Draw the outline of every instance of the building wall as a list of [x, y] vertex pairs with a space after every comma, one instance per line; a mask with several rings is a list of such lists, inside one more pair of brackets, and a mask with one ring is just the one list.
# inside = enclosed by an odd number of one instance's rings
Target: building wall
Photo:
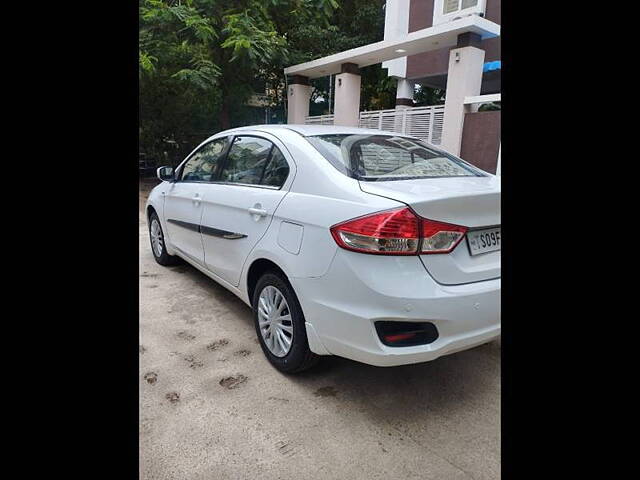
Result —
[[430, 27], [432, 26], [433, 16], [434, 0], [411, 0], [410, 4], [409, 27], [409, 32], [411, 32]]
[[[418, 79], [431, 76], [446, 75], [448, 69], [449, 47], [441, 49], [407, 57], [407, 68], [406, 79]], [[409, 16], [409, 32], [431, 27], [433, 19], [434, 0], [411, 0]], [[500, 48], [500, 36], [482, 41], [482, 47], [485, 51], [485, 63], [501, 59]], [[499, 24], [500, 20], [500, 14], [501, 0], [487, 0], [485, 18]]]
[[472, 164], [484, 170], [496, 174], [497, 159], [500, 143], [500, 133], [501, 111], [484, 111], [486, 112], [467, 113], [465, 116], [460, 157]]

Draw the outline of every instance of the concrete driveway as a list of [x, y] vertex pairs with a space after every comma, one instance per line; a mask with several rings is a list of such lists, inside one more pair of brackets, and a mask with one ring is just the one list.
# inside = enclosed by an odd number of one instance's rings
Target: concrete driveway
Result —
[[278, 373], [265, 359], [257, 341], [250, 308], [218, 284], [187, 264], [166, 268], [155, 263], [151, 252], [143, 206], [151, 184], [141, 184], [140, 199], [140, 427], [140, 479], [169, 479], [500, 479], [500, 341], [423, 364], [391, 368], [378, 368], [335, 357], [326, 357], [316, 369], [293, 377]]

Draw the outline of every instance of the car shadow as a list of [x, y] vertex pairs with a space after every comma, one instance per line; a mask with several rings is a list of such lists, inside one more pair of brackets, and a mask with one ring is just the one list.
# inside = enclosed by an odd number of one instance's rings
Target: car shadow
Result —
[[[499, 403], [500, 389], [500, 346], [495, 342], [469, 350], [441, 357], [430, 362], [392, 367], [377, 367], [334, 356], [322, 357], [321, 362], [315, 368], [291, 378], [292, 382], [312, 389], [317, 386], [319, 380], [326, 385], [322, 388], [331, 391], [336, 398], [367, 405], [379, 406], [378, 413], [387, 420], [392, 421], [404, 418], [409, 411], [417, 414], [444, 412], [448, 415], [482, 399]], [[314, 395], [322, 395], [325, 390], [316, 391]]]
[[[273, 370], [277, 374], [282, 375], [289, 381], [307, 390], [309, 395], [317, 397], [330, 397], [350, 403], [362, 404], [365, 411], [391, 421], [412, 412], [421, 416], [428, 412], [432, 414], [441, 413], [450, 415], [460, 409], [464, 410], [470, 402], [489, 401], [499, 405], [500, 387], [500, 360], [501, 350], [500, 339], [475, 348], [442, 357], [430, 362], [392, 367], [377, 367], [334, 356], [322, 356], [318, 365], [307, 371], [294, 375], [285, 375]], [[247, 326], [249, 335], [255, 335], [252, 312], [248, 306], [232, 293], [189, 264], [184, 262], [169, 269], [187, 276], [217, 301], [228, 309]]]
[[193, 266], [182, 260], [178, 265], [167, 267], [171, 271], [186, 276], [199, 287], [206, 291], [209, 296], [217, 302], [229, 309], [231, 313], [240, 318], [250, 327], [253, 329], [253, 320], [251, 308], [244, 303], [241, 299]]

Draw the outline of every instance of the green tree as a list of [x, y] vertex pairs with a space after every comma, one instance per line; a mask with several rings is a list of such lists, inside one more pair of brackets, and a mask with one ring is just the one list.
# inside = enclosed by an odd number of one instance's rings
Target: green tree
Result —
[[[385, 0], [353, 0], [342, 2], [339, 9], [335, 10], [329, 19], [329, 25], [293, 21], [288, 27], [288, 37], [290, 48], [290, 64], [297, 64], [336, 53], [383, 40], [384, 36], [384, 8]], [[381, 64], [361, 68], [362, 83], [361, 92], [361, 109], [372, 110], [394, 107], [395, 102], [395, 80], [388, 77]], [[329, 109], [329, 77], [311, 80], [313, 88], [312, 101], [319, 96], [325, 100], [319, 104], [312, 103], [311, 114], [327, 113]]]
[[414, 99], [416, 103], [416, 106], [420, 106], [439, 105], [444, 104], [445, 90], [424, 86], [420, 86], [417, 90], [414, 96]]
[[273, 81], [275, 72], [280, 71], [289, 63], [289, 49], [285, 33], [293, 22], [328, 25], [328, 18], [338, 6], [336, 0], [139, 0], [140, 22], [139, 45], [140, 119], [140, 148], [158, 157], [171, 142], [179, 147], [184, 143], [194, 143], [187, 140], [189, 133], [229, 128], [248, 113], [244, 106], [253, 93], [264, 91], [265, 82]]

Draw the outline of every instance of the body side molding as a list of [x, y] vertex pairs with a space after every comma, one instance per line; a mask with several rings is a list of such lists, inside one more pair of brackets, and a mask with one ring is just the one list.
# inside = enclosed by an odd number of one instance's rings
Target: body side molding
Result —
[[196, 224], [173, 219], [167, 219], [167, 222], [174, 224], [181, 227], [207, 235], [219, 237], [232, 240], [235, 239], [239, 239], [247, 237], [247, 235], [243, 234], [214, 228]]

